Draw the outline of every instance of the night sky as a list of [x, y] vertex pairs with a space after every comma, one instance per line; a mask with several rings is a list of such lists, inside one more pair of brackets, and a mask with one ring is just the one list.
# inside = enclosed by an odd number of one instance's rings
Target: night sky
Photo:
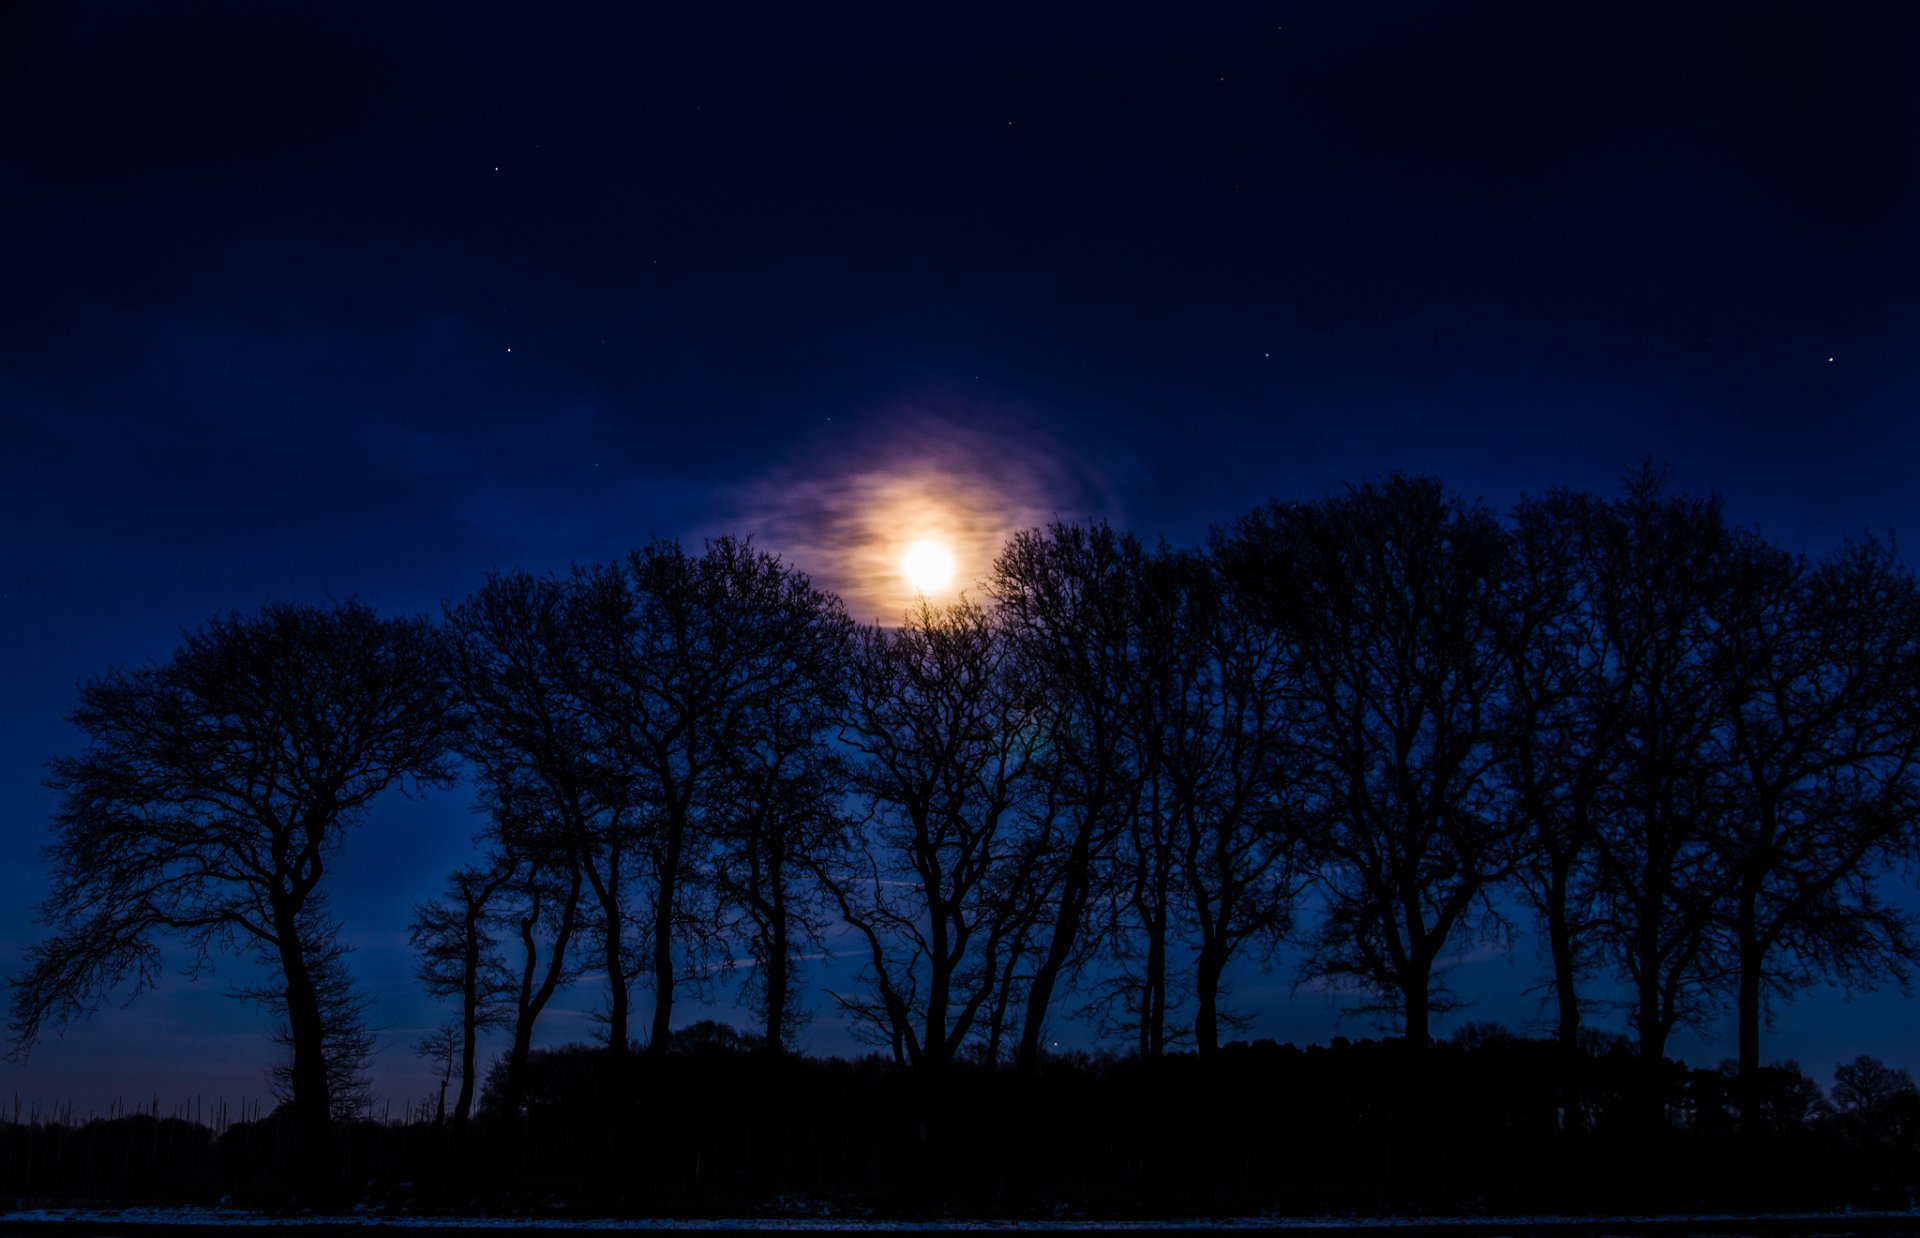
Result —
[[[1036, 15], [1029, 5], [309, 5], [0, 6], [0, 968], [17, 971], [43, 887], [44, 761], [78, 744], [64, 717], [84, 676], [169, 653], [181, 631], [224, 609], [358, 596], [388, 611], [434, 611], [497, 567], [563, 569], [663, 537], [745, 532], [847, 594], [862, 619], [888, 613], [856, 562], [862, 531], [903, 505], [932, 501], [967, 528], [973, 576], [1003, 530], [1061, 515], [1189, 542], [1268, 497], [1311, 497], [1394, 469], [1431, 472], [1496, 509], [1553, 484], [1611, 490], [1623, 470], [1651, 458], [1680, 490], [1719, 490], [1733, 519], [1811, 553], [1864, 529], [1914, 534], [1920, 356], [1920, 9], [1910, 5], [1094, 5]], [[80, 1104], [262, 1095], [265, 1016], [223, 996], [248, 970], [231, 965], [103, 1012], [0, 1074], [0, 1095]], [[438, 1015], [413, 989], [404, 926], [477, 825], [460, 790], [417, 802], [389, 799], [349, 841], [333, 894], [389, 1042], [375, 1084], [397, 1107], [429, 1086], [408, 1046]], [[1914, 1010], [1901, 996], [1815, 994], [1783, 1010], [1766, 1051], [1826, 1079], [1836, 1058], [1864, 1051], [1920, 1069]], [[1241, 972], [1235, 1003], [1281, 1040], [1368, 1032], [1318, 992], [1290, 994], [1286, 967]], [[1475, 1019], [1534, 1020], [1541, 963], [1530, 941], [1455, 971]], [[845, 1030], [824, 1010], [802, 1039], [816, 1052], [848, 1052]], [[583, 991], [546, 1038], [586, 1038], [595, 994]], [[1675, 1046], [1700, 1063], [1732, 1053], [1725, 1027]]]

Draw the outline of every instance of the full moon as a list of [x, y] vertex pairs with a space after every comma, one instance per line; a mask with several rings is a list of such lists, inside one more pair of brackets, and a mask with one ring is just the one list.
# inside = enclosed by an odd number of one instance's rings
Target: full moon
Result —
[[952, 580], [955, 570], [955, 560], [950, 550], [943, 542], [923, 538], [908, 545], [901, 557], [900, 567], [903, 577], [919, 593], [932, 594], [941, 590]]

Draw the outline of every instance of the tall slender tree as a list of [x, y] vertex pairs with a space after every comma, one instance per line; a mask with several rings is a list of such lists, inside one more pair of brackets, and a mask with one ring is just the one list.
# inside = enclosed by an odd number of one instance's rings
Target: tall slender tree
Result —
[[447, 877], [442, 894], [417, 906], [410, 930], [411, 941], [419, 953], [418, 975], [428, 993], [437, 998], [457, 998], [459, 1006], [448, 1063], [448, 1073], [458, 1072], [460, 1082], [452, 1117], [457, 1124], [469, 1120], [475, 1097], [478, 1037], [482, 1031], [511, 1022], [511, 1009], [506, 1003], [514, 988], [494, 933], [494, 901], [515, 877], [513, 866], [497, 853], [486, 867], [465, 865]]

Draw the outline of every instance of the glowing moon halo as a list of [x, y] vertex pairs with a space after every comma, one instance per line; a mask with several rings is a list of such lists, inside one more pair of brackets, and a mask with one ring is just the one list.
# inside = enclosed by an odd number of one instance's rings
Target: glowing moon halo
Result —
[[952, 552], [944, 543], [930, 539], [920, 539], [909, 544], [902, 554], [899, 565], [902, 576], [919, 593], [932, 594], [944, 589], [953, 578], [956, 566]]

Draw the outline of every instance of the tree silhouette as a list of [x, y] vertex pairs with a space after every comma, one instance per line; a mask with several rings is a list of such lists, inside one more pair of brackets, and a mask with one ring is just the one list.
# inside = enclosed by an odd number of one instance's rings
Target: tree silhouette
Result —
[[622, 562], [579, 575], [580, 604], [574, 612], [584, 694], [604, 741], [632, 766], [647, 813], [643, 837], [651, 878], [651, 905], [641, 918], [649, 927], [649, 962], [655, 997], [649, 1052], [658, 1057], [668, 1052], [680, 956], [717, 954], [711, 858], [728, 812], [740, 806], [727, 781], [744, 768], [750, 736], [741, 727], [749, 716], [765, 716], [769, 703], [819, 660], [809, 648], [825, 627], [842, 622], [838, 606], [821, 595], [806, 577], [744, 541], [720, 537], [694, 557], [675, 542], [654, 541]]
[[1913, 853], [1920, 803], [1914, 760], [1920, 752], [1920, 714], [1915, 705], [1920, 653], [1920, 605], [1912, 578], [1881, 542], [1857, 540], [1815, 565], [1746, 535], [1737, 538], [1731, 586], [1714, 597], [1713, 662], [1725, 715], [1721, 732], [1730, 793], [1713, 842], [1729, 876], [1730, 896], [1722, 918], [1732, 942], [1739, 1067], [1743, 1085], [1751, 1084], [1760, 1068], [1760, 1037], [1767, 993], [1789, 996], [1823, 978], [1869, 983], [1886, 974], [1901, 974], [1915, 947], [1913, 915], [1877, 895], [1870, 878], [1881, 868]]
[[[1132, 716], [1138, 652], [1128, 595], [1141, 552], [1137, 540], [1102, 525], [1091, 528], [1056, 523], [1045, 530], [1016, 533], [995, 561], [987, 592], [1005, 621], [1013, 650], [1044, 702], [1045, 759], [1055, 767], [1050, 777], [1063, 833], [1048, 875], [1052, 905], [1029, 985], [1016, 1060], [1023, 1072], [1035, 1070], [1047, 1016], [1062, 976], [1082, 954], [1088, 913], [1113, 875], [1109, 868], [1115, 846], [1136, 808], [1143, 781]], [[1149, 993], [1144, 1018], [1164, 1018], [1164, 995]], [[1148, 924], [1149, 951], [1157, 940], [1164, 951], [1164, 925]]]
[[346, 972], [321, 901], [327, 864], [379, 794], [395, 785], [443, 783], [449, 715], [442, 649], [423, 620], [382, 618], [361, 603], [322, 608], [274, 602], [253, 616], [227, 615], [189, 633], [169, 661], [99, 677], [85, 684], [72, 719], [89, 741], [81, 755], [53, 761], [51, 784], [62, 796], [50, 858], [52, 889], [39, 914], [54, 934], [31, 947], [13, 994], [13, 1033], [19, 1046], [88, 1009], [112, 989], [153, 984], [161, 965], [160, 936], [184, 941], [198, 970], [215, 952], [247, 951], [275, 968], [276, 984], [261, 992], [283, 1017], [292, 1055], [284, 1078], [299, 1127], [314, 1148], [323, 1141], [345, 1058], [353, 1053]]
[[453, 1112], [454, 1121], [461, 1124], [469, 1119], [475, 1095], [477, 1038], [483, 1030], [509, 1023], [512, 1015], [507, 1001], [514, 987], [492, 931], [495, 915], [494, 899], [515, 878], [512, 864], [497, 862], [485, 869], [465, 865], [448, 877], [441, 895], [417, 906], [410, 930], [411, 941], [420, 954], [418, 974], [429, 996], [459, 999], [459, 1013], [450, 1026], [454, 1029], [453, 1047], [448, 1050], [448, 1073], [456, 1070], [461, 1080]]
[[1503, 532], [1489, 513], [1450, 497], [1431, 479], [1397, 477], [1311, 504], [1269, 507], [1242, 524], [1238, 536], [1265, 549], [1264, 615], [1296, 646], [1307, 713], [1301, 730], [1302, 776], [1314, 780], [1327, 813], [1319, 868], [1326, 909], [1305, 972], [1313, 977], [1359, 981], [1399, 1014], [1418, 1061], [1431, 1038], [1431, 1014], [1452, 1000], [1436, 985], [1435, 968], [1451, 942], [1500, 927], [1487, 894], [1518, 862], [1514, 832], [1499, 789], [1496, 719], [1507, 671], [1500, 630], [1498, 586], [1507, 563]]
[[835, 850], [845, 823], [837, 802], [842, 789], [842, 766], [829, 742], [842, 714], [855, 628], [837, 598], [817, 590], [805, 575], [761, 558], [743, 576], [739, 608], [759, 631], [742, 655], [732, 704], [713, 743], [717, 755], [711, 804], [710, 859], [725, 936], [740, 939], [751, 964], [743, 994], [760, 1015], [764, 1046], [778, 1055], [803, 1012], [795, 1002], [799, 949], [819, 941], [821, 892], [811, 875], [813, 857]]
[[547, 822], [564, 836], [548, 845], [570, 855], [593, 898], [594, 914], [577, 925], [591, 934], [588, 964], [597, 963], [608, 987], [607, 1046], [616, 1055], [628, 1052], [632, 963], [629, 904], [639, 877], [641, 833], [647, 813], [632, 752], [617, 742], [590, 704], [588, 679], [597, 669], [582, 644], [581, 582], [516, 572], [492, 575], [469, 599], [445, 610], [457, 686], [465, 716], [461, 748], [478, 773], [484, 795], [497, 802], [511, 798], [522, 833], [530, 822]]
[[1195, 957], [1195, 1044], [1201, 1056], [1211, 1056], [1220, 1048], [1222, 976], [1230, 960], [1251, 945], [1267, 954], [1292, 927], [1295, 904], [1311, 866], [1310, 848], [1324, 819], [1325, 804], [1305, 769], [1301, 730], [1306, 709], [1297, 654], [1282, 632], [1262, 621], [1259, 608], [1268, 583], [1259, 551], [1248, 554], [1227, 537], [1215, 536], [1211, 556], [1161, 553], [1148, 570], [1159, 579], [1144, 592], [1147, 632], [1166, 632], [1148, 645], [1188, 651], [1173, 658], [1174, 678], [1166, 682], [1165, 739], [1155, 745], [1154, 764], [1168, 769], [1181, 828], [1180, 869], [1198, 942]]
[[1593, 496], [1558, 491], [1522, 501], [1514, 511], [1510, 566], [1503, 586], [1502, 643], [1510, 662], [1501, 727], [1505, 776], [1526, 832], [1517, 883], [1540, 923], [1551, 964], [1558, 1040], [1564, 1061], [1571, 1063], [1578, 1044], [1583, 1011], [1579, 983], [1595, 964], [1595, 834], [1615, 783], [1628, 684], [1602, 618], [1595, 544], [1604, 514]]
[[[339, 925], [325, 911], [323, 903], [315, 899], [302, 913], [300, 932], [322, 1026], [321, 1057], [325, 1065], [329, 1114], [338, 1123], [363, 1114], [372, 1097], [369, 1070], [378, 1051], [378, 1037], [369, 1017], [371, 1001], [354, 986], [346, 961], [351, 949], [339, 940]], [[258, 1002], [278, 1017], [271, 1038], [288, 1050], [288, 1055], [272, 1064], [268, 1072], [269, 1085], [278, 1102], [289, 1103], [294, 1099], [294, 1063], [298, 1055], [285, 991], [277, 986], [237, 990], [235, 995]]]
[[1642, 1181], [1651, 1196], [1662, 1191], [1660, 1147], [1666, 1044], [1679, 1022], [1703, 1018], [1712, 1008], [1723, 961], [1714, 924], [1727, 892], [1726, 871], [1712, 844], [1717, 820], [1726, 810], [1725, 755], [1717, 745], [1722, 686], [1712, 670], [1712, 612], [1730, 579], [1732, 543], [1716, 500], [1663, 495], [1658, 475], [1646, 470], [1629, 480], [1626, 496], [1605, 505], [1591, 550], [1596, 628], [1608, 652], [1607, 675], [1616, 676], [1622, 719], [1615, 738], [1618, 759], [1594, 833], [1601, 913], [1595, 935], [1630, 986], [1641, 1075], [1636, 1089]]
[[579, 977], [580, 967], [570, 948], [578, 925], [584, 876], [574, 836], [534, 808], [525, 813], [509, 798], [495, 804], [491, 843], [495, 850], [486, 867], [511, 875], [490, 902], [494, 922], [513, 936], [518, 948], [518, 963], [510, 994], [513, 1005], [510, 1047], [500, 1066], [500, 1087], [487, 1098], [507, 1117], [520, 1116], [535, 1025], [555, 994]]
[[842, 739], [852, 752], [847, 765], [848, 789], [863, 814], [863, 827], [840, 854], [815, 860], [843, 916], [866, 948], [865, 994], [837, 994], [838, 1001], [907, 1064], [936, 1073], [954, 1059], [1004, 985], [1023, 931], [1036, 911], [1035, 888], [1046, 832], [1031, 819], [1033, 750], [1041, 743], [1035, 702], [990, 614], [964, 600], [941, 610], [922, 603], [899, 629], [865, 628], [852, 661]]

